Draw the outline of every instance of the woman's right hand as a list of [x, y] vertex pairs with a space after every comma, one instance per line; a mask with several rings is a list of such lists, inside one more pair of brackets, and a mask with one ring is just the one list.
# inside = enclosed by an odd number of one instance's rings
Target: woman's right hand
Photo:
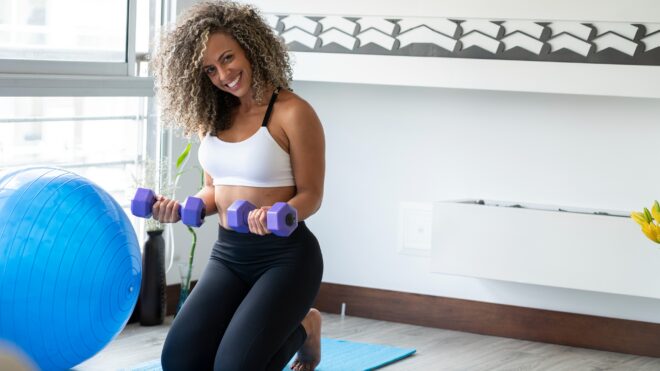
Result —
[[156, 201], [153, 206], [152, 210], [153, 218], [158, 221], [162, 223], [175, 223], [182, 219], [179, 214], [179, 203], [175, 200], [169, 199], [161, 195], [156, 195]]

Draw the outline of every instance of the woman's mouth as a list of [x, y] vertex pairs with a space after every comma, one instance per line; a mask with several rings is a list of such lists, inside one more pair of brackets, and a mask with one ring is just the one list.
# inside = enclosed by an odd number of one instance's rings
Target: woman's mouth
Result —
[[224, 85], [231, 90], [234, 90], [238, 88], [239, 86], [239, 81], [242, 75], [242, 73], [238, 73], [240, 74], [232, 81], [227, 84]]

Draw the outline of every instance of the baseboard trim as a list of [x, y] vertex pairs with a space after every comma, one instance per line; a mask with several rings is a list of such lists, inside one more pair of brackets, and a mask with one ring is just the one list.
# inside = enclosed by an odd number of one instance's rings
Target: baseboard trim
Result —
[[[638, 355], [643, 356], [660, 357], [660, 324], [538, 309], [394, 291], [329, 283], [322, 284], [314, 306], [323, 312], [340, 314], [342, 303], [346, 303], [346, 315], [388, 321], [488, 335]], [[174, 314], [176, 307], [180, 285], [172, 285], [167, 287], [167, 314]]]
[[323, 283], [315, 305], [320, 311], [339, 314], [342, 303], [346, 303], [346, 315], [488, 335], [623, 353], [645, 356], [660, 357], [660, 324], [530, 308], [385, 290], [329, 283]]

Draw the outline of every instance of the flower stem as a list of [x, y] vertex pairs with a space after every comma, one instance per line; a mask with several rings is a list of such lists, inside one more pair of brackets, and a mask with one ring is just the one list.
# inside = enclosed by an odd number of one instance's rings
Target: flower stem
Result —
[[185, 286], [189, 291], [190, 288], [190, 284], [191, 280], [192, 270], [193, 261], [195, 250], [197, 239], [196, 233], [193, 228], [188, 226], [188, 230], [192, 235], [192, 243], [189, 256], [188, 266], [188, 270], [186, 279]]

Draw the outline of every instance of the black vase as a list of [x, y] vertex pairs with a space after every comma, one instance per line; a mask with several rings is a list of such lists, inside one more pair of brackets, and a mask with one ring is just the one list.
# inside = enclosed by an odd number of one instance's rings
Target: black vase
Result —
[[138, 299], [132, 313], [130, 317], [129, 316], [128, 324], [139, 322], [140, 316], [140, 305], [141, 303], [138, 295]]
[[141, 289], [139, 297], [139, 310], [140, 324], [144, 326], [149, 326], [158, 325], [163, 323], [166, 309], [165, 255], [165, 244], [162, 234], [162, 230], [148, 231], [148, 238], [144, 245], [142, 265], [142, 276]]

